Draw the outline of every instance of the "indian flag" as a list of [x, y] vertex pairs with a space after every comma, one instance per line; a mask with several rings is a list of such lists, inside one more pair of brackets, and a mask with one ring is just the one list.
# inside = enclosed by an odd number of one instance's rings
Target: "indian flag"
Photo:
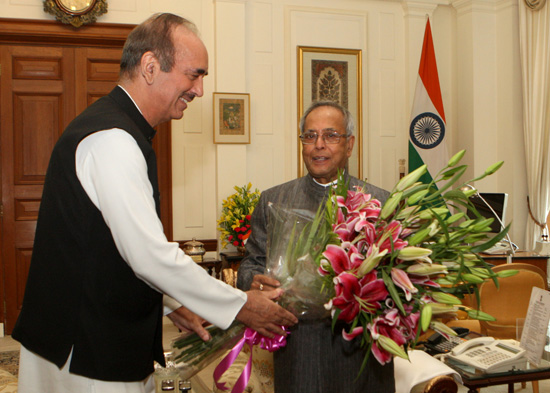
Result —
[[426, 25], [418, 76], [411, 116], [411, 121], [409, 131], [409, 163], [408, 168], [410, 172], [424, 164], [428, 165], [428, 172], [419, 180], [425, 183], [431, 182], [433, 178], [447, 163], [449, 159], [445, 142], [446, 128], [445, 117], [439, 81], [430, 23], [428, 18]]

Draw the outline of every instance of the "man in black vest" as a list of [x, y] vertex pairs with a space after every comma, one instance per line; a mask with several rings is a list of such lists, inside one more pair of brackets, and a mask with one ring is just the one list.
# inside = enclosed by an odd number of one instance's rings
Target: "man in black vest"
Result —
[[205, 340], [209, 335], [202, 326], [203, 319], [223, 328], [227, 327], [236, 319], [265, 335], [284, 334], [279, 325], [294, 325], [296, 318], [273, 302], [280, 294], [280, 290], [241, 292], [210, 276], [179, 249], [178, 244], [167, 242], [159, 217], [159, 195], [155, 154], [151, 146], [155, 126], [165, 121], [181, 118], [190, 101], [203, 95], [203, 81], [208, 69], [208, 54], [192, 22], [171, 14], [158, 14], [148, 19], [130, 34], [123, 50], [119, 85], [107, 96], [97, 101], [71, 122], [55, 146], [49, 163], [39, 214], [31, 263], [23, 306], [12, 336], [22, 343], [18, 392], [145, 392], [145, 381], [153, 371], [153, 360], [164, 364], [162, 341], [162, 293], [166, 294], [180, 303], [164, 310], [178, 327], [194, 330]]

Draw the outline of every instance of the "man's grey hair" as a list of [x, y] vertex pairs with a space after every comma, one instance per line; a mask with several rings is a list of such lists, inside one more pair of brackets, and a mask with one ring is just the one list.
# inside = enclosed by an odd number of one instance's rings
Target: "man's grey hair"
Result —
[[175, 57], [176, 51], [172, 37], [173, 30], [180, 25], [197, 36], [199, 36], [198, 29], [194, 23], [186, 19], [176, 15], [168, 13], [156, 13], [132, 30], [127, 39], [123, 48], [120, 66], [120, 77], [132, 77], [140, 63], [143, 54], [149, 51], [153, 52], [159, 61], [162, 72], [170, 72], [175, 63]]
[[307, 108], [302, 117], [299, 124], [300, 132], [302, 134], [304, 133], [305, 123], [308, 115], [315, 109], [320, 107], [327, 106], [332, 107], [338, 110], [343, 114], [345, 127], [347, 136], [353, 135], [355, 124], [353, 117], [348, 109], [339, 104], [335, 102], [329, 101], [315, 101]]

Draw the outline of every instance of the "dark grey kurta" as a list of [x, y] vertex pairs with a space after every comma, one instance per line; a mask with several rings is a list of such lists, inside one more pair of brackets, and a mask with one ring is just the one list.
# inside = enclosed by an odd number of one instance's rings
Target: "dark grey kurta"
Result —
[[[359, 341], [345, 342], [339, 332], [332, 335], [330, 319], [317, 321], [301, 321], [292, 329], [287, 341], [287, 346], [274, 353], [275, 393], [363, 393], [367, 392], [386, 393], [394, 393], [395, 389], [393, 363], [382, 366], [371, 356], [365, 369], [359, 379], [355, 381], [364, 358], [364, 351], [359, 349]], [[311, 176], [309, 175], [272, 188], [263, 192], [251, 220], [252, 233], [246, 244], [247, 253], [240, 266], [237, 286], [245, 291], [250, 288], [254, 275], [265, 273], [268, 212], [268, 203], [272, 202], [284, 207], [307, 210], [315, 213], [322, 202], [326, 199], [329, 189], [316, 183]], [[354, 177], [349, 177], [350, 186], [361, 185], [366, 192], [372, 194], [374, 198], [385, 201], [390, 193], [379, 188], [365, 183]]]

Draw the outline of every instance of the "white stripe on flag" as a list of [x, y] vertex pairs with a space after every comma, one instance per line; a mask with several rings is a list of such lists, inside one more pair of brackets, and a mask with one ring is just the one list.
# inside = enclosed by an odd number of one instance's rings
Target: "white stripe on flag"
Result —
[[[446, 165], [448, 161], [448, 155], [445, 140], [445, 138], [440, 144], [433, 148], [429, 149], [423, 149], [413, 143], [413, 146], [416, 150], [425, 164], [428, 166], [428, 170], [433, 179], [438, 171]], [[426, 112], [433, 113], [440, 117], [441, 117], [433, 104], [420, 76], [418, 76], [410, 122], [411, 122], [419, 115]]]

